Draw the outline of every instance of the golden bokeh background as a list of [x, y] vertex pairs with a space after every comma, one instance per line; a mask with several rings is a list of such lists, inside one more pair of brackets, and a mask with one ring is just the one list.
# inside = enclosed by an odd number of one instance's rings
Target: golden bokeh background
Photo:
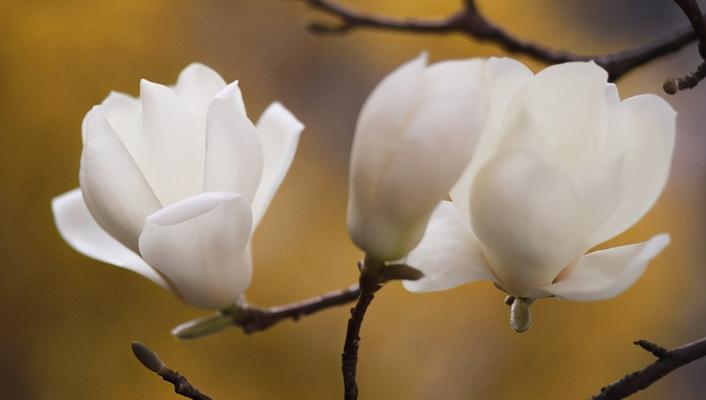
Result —
[[[203, 315], [138, 275], [88, 259], [68, 247], [55, 231], [49, 205], [52, 197], [77, 186], [80, 149], [80, 123], [85, 113], [112, 89], [137, 95], [139, 78], [170, 84], [186, 64], [198, 60], [216, 69], [228, 80], [239, 79], [250, 114], [255, 118], [272, 100], [281, 100], [307, 125], [293, 167], [254, 238], [255, 275], [247, 297], [256, 304], [277, 305], [348, 285], [356, 279], [355, 263], [361, 254], [347, 239], [345, 223], [347, 160], [357, 111], [376, 82], [393, 68], [427, 49], [433, 60], [504, 54], [499, 48], [457, 36], [426, 36], [360, 30], [341, 37], [315, 37], [304, 29], [310, 20], [330, 20], [295, 1], [269, 0], [28, 1], [2, 0], [0, 9], [0, 159], [2, 226], [0, 233], [0, 385], [3, 399], [175, 399], [172, 388], [140, 366], [129, 351], [131, 340], [143, 341], [215, 399], [340, 399], [339, 356], [348, 312], [342, 306], [250, 336], [235, 330], [193, 342], [178, 342], [168, 332], [176, 324]], [[534, 304], [535, 326], [524, 335], [511, 332], [502, 294], [486, 282], [433, 294], [412, 294], [392, 283], [374, 301], [363, 328], [359, 370], [362, 399], [586, 399], [604, 385], [653, 360], [630, 343], [643, 337], [669, 347], [706, 335], [706, 248], [704, 241], [706, 230], [706, 83], [696, 89], [667, 99], [679, 111], [677, 147], [671, 180], [659, 203], [636, 227], [610, 242], [617, 245], [645, 240], [657, 232], [669, 232], [674, 242], [635, 286], [616, 299], [589, 304], [547, 300]], [[480, 6], [491, 18], [526, 38], [588, 54], [618, 50], [656, 38], [687, 22], [670, 1], [621, 0], [617, 1], [480, 0]], [[698, 64], [697, 51], [693, 47], [634, 71], [619, 82], [623, 97], [644, 92], [659, 93], [664, 77], [683, 74]], [[635, 398], [646, 399], [704, 398], [706, 361], [702, 360], [673, 374]], [[442, 16], [460, 7], [460, 0], [351, 0], [347, 4], [393, 15]], [[542, 65], [523, 58], [536, 70]]]

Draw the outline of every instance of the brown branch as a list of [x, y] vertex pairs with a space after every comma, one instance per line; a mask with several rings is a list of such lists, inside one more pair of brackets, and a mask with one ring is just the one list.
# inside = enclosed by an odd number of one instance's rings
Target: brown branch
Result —
[[202, 393], [190, 384], [186, 377], [175, 371], [170, 369], [164, 364], [156, 353], [140, 342], [132, 342], [132, 348], [133, 354], [146, 368], [156, 373], [164, 380], [174, 385], [174, 392], [186, 398], [194, 400], [212, 400], [210, 397]]
[[696, 87], [700, 81], [706, 78], [706, 24], [702, 13], [696, 0], [673, 0], [682, 10], [688, 18], [695, 33], [699, 40], [699, 52], [703, 61], [694, 72], [688, 74], [680, 78], [670, 78], [665, 81], [663, 88], [666, 93], [673, 95], [679, 91]]
[[228, 328], [239, 327], [244, 333], [249, 334], [265, 330], [282, 321], [289, 319], [296, 321], [303, 316], [309, 315], [325, 309], [345, 304], [354, 301], [360, 293], [359, 286], [355, 284], [347, 288], [334, 291], [300, 301], [284, 305], [265, 308], [245, 303], [239, 303], [214, 315], [194, 320], [181, 324], [172, 330], [172, 334], [181, 339], [189, 340], [199, 338], [216, 333]]
[[704, 22], [704, 17], [696, 0], [673, 0], [683, 11], [689, 20], [694, 31], [697, 35], [699, 39], [699, 51], [702, 58], [706, 59], [706, 25]]
[[673, 349], [669, 351], [653, 343], [643, 340], [634, 343], [657, 357], [657, 361], [651, 364], [643, 369], [627, 375], [621, 379], [601, 389], [600, 393], [592, 398], [592, 400], [616, 400], [626, 398], [637, 392], [646, 388], [669, 373], [689, 363], [701, 358], [706, 357], [706, 337], [693, 342]]
[[381, 288], [383, 279], [379, 274], [379, 269], [385, 265], [366, 258], [362, 264], [359, 263], [359, 268], [361, 272], [360, 279], [361, 292], [355, 307], [351, 309], [351, 316], [348, 321], [345, 341], [342, 356], [342, 373], [344, 385], [344, 400], [357, 400], [358, 396], [358, 389], [356, 381], [356, 377], [361, 327], [368, 307], [374, 298], [375, 293]]
[[309, 27], [312, 32], [319, 34], [345, 33], [357, 28], [368, 28], [437, 34], [460, 33], [477, 40], [495, 43], [508, 52], [522, 54], [549, 64], [553, 64], [571, 61], [584, 61], [593, 60], [608, 71], [610, 80], [614, 81], [633, 69], [665, 55], [675, 52], [697, 39], [697, 35], [692, 27], [686, 27], [678, 30], [669, 36], [629, 50], [602, 55], [580, 55], [565, 50], [553, 49], [544, 45], [522, 39], [505, 30], [488, 19], [478, 9], [474, 0], [465, 0], [463, 9], [445, 18], [430, 20], [407, 18], [399, 19], [374, 15], [351, 10], [329, 0], [301, 0], [317, 10], [339, 19], [339, 25], [328, 25], [320, 23], [312, 23]]
[[347, 288], [334, 291], [318, 296], [290, 304], [266, 308], [252, 307], [248, 307], [243, 314], [237, 317], [236, 326], [240, 327], [246, 334], [262, 331], [284, 320], [290, 319], [296, 321], [302, 317], [329, 308], [346, 304], [355, 300], [358, 298], [360, 291], [358, 283]]

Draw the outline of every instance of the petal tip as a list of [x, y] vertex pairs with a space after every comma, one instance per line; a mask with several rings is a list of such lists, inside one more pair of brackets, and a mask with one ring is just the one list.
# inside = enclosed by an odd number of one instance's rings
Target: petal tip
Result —
[[262, 114], [264, 116], [270, 114], [276, 115], [280, 119], [287, 124], [292, 126], [295, 134], [299, 135], [304, 130], [305, 126], [297, 117], [279, 101], [273, 101]]

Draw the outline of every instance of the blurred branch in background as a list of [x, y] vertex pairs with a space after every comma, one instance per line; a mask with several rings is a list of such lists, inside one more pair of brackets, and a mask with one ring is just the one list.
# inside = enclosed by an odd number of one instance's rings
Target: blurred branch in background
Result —
[[680, 78], [671, 78], [666, 80], [663, 87], [664, 91], [669, 94], [676, 94], [679, 90], [691, 89], [695, 87], [698, 83], [706, 77], [706, 24], [702, 13], [696, 0], [673, 0], [682, 10], [688, 18], [699, 41], [699, 53], [703, 61], [694, 72]]
[[643, 369], [627, 375], [623, 378], [601, 389], [601, 393], [593, 397], [592, 400], [616, 400], [626, 398], [637, 392], [646, 388], [669, 373], [680, 367], [706, 356], [706, 337], [693, 342], [673, 349], [669, 351], [653, 343], [643, 340], [637, 341], [635, 344], [652, 353], [658, 360]]
[[[675, 52], [701, 37], [703, 29], [697, 34], [692, 26], [679, 29], [669, 36], [636, 48], [604, 55], [581, 55], [564, 50], [554, 49], [541, 44], [525, 40], [514, 35], [485, 17], [479, 10], [474, 0], [464, 0], [464, 8], [442, 19], [429, 20], [412, 18], [398, 19], [355, 11], [328, 0], [301, 0], [310, 6], [324, 13], [331, 15], [340, 20], [339, 25], [332, 25], [316, 22], [310, 24], [309, 29], [316, 34], [339, 34], [346, 33], [356, 28], [368, 28], [405, 31], [413, 33], [433, 33], [437, 34], [460, 33], [480, 41], [493, 42], [508, 52], [523, 54], [549, 64], [553, 64], [574, 61], [584, 61], [593, 60], [608, 71], [610, 80], [614, 81], [633, 69], [665, 55]], [[678, 89], [694, 87], [706, 74], [706, 68], [700, 67], [696, 75], [680, 78]], [[699, 17], [703, 18], [694, 0], [674, 0], [680, 3], [693, 3]], [[670, 94], [677, 93], [668, 91], [665, 85], [665, 91]], [[690, 17], [695, 28], [694, 18]]]
[[138, 342], [132, 342], [132, 348], [133, 354], [146, 368], [156, 373], [164, 380], [173, 384], [176, 393], [184, 397], [194, 400], [212, 400], [210, 397], [202, 393], [188, 382], [187, 378], [176, 371], [172, 370], [165, 365], [156, 353], [143, 344]]

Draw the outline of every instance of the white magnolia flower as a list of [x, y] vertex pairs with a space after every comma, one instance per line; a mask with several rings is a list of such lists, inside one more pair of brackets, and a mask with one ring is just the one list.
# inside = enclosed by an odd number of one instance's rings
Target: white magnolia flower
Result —
[[476, 280], [488, 280], [519, 300], [515, 316], [523, 320], [515, 323], [516, 330], [525, 330], [529, 325], [527, 306], [534, 299], [551, 296], [581, 301], [611, 298], [624, 291], [640, 277], [647, 265], [669, 243], [669, 236], [661, 233], [646, 242], [584, 253], [631, 227], [652, 207], [662, 191], [668, 178], [675, 137], [675, 111], [656, 95], [641, 95], [621, 101], [616, 86], [607, 82], [607, 72], [593, 63], [570, 63], [548, 67], [536, 75], [516, 61], [506, 69], [505, 84], [491, 92], [490, 119], [471, 162], [451, 193], [453, 203], [444, 201], [436, 208], [420, 245], [410, 253], [407, 263], [425, 272], [423, 280], [404, 283], [407, 289], [417, 292], [443, 290]]
[[228, 85], [217, 73], [204, 65], [192, 64], [182, 71], [175, 86], [171, 87], [141, 80], [139, 99], [113, 92], [100, 104], [88, 112], [83, 123], [83, 148], [80, 173], [80, 187], [55, 198], [52, 203], [56, 224], [63, 238], [76, 250], [90, 257], [134, 271], [173, 292], [187, 303], [200, 308], [219, 309], [232, 305], [250, 284], [252, 272], [250, 249], [250, 237], [291, 165], [303, 125], [279, 103], [273, 103], [254, 126], [248, 118], [237, 82]]
[[487, 65], [485, 61], [479, 59], [448, 61], [427, 66], [427, 56], [423, 54], [416, 59], [402, 66], [383, 79], [370, 95], [363, 107], [358, 120], [351, 154], [348, 209], [348, 227], [350, 236], [356, 245], [377, 261], [399, 260], [418, 244], [434, 208], [458, 179], [467, 163], [486, 120], [486, 103], [485, 76], [499, 65]]

